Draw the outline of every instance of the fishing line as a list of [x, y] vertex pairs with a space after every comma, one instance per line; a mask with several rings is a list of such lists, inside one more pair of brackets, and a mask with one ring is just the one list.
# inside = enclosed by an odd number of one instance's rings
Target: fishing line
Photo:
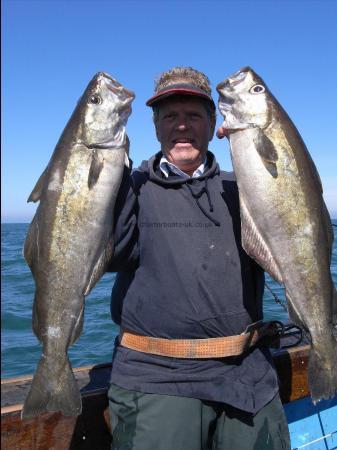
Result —
[[276, 295], [268, 284], [269, 283], [265, 282], [265, 285], [274, 298], [275, 302], [279, 304], [286, 312], [288, 312], [287, 308], [284, 302]]
[[[284, 349], [296, 346], [303, 341], [304, 337], [303, 333], [306, 333], [301, 327], [292, 323], [284, 324], [280, 321], [271, 321], [279, 326], [277, 333], [280, 338], [296, 338], [296, 340], [291, 339], [289, 344], [284, 344], [280, 345], [280, 349]], [[275, 302], [278, 303], [288, 314], [288, 311], [285, 302], [278, 297], [273, 291], [266, 281], [265, 285], [274, 298]]]

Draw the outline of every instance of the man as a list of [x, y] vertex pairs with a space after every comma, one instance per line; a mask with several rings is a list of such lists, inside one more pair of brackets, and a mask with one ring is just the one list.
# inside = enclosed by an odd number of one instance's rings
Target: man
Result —
[[[269, 351], [260, 342], [233, 352], [227, 336], [233, 336], [238, 346], [246, 327], [262, 319], [263, 272], [246, 254], [241, 247], [238, 193], [233, 174], [222, 172], [208, 146], [213, 136], [215, 124], [215, 108], [208, 79], [205, 75], [191, 68], [174, 68], [160, 77], [153, 96], [147, 103], [153, 110], [155, 129], [162, 150], [130, 174], [125, 173], [117, 204], [115, 227], [115, 254], [110, 269], [119, 271], [112, 295], [112, 317], [121, 327], [114, 354], [109, 399], [114, 449], [159, 450], [289, 449], [289, 435], [278, 393], [278, 386]], [[209, 346], [206, 338], [215, 338]]]

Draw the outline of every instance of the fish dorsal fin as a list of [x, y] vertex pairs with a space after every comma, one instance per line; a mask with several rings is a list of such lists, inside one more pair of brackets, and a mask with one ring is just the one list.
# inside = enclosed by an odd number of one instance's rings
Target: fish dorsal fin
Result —
[[277, 167], [276, 163], [278, 159], [278, 155], [274, 145], [270, 139], [259, 129], [253, 140], [255, 147], [261, 158], [264, 165], [270, 174], [275, 178], [278, 176]]
[[44, 187], [47, 176], [48, 170], [48, 165], [47, 167], [40, 176], [27, 201], [28, 202], [35, 202], [39, 201], [42, 194], [43, 188]]
[[251, 257], [267, 272], [278, 282], [282, 284], [282, 276], [278, 267], [272, 255], [270, 250], [259, 232], [246, 207], [240, 196], [241, 231], [242, 245], [247, 254]]
[[112, 235], [109, 239], [107, 244], [100, 256], [93, 269], [90, 279], [86, 288], [83, 295], [87, 296], [95, 285], [103, 275], [105, 273], [107, 266], [113, 255], [114, 246], [113, 239]]
[[329, 250], [328, 251], [330, 256], [329, 265], [331, 264], [332, 253], [332, 249], [334, 241], [334, 233], [333, 228], [331, 224], [331, 220], [327, 207], [323, 200], [322, 211], [322, 225], [323, 225], [326, 238], [327, 245]]
[[333, 326], [333, 333], [336, 340], [337, 342], [337, 290], [333, 287], [332, 305], [333, 319], [332, 318]]
[[39, 257], [38, 253], [39, 249], [38, 237], [37, 222], [37, 215], [35, 215], [29, 227], [24, 244], [23, 254], [26, 261], [29, 267], [33, 270], [33, 265], [35, 257]]
[[301, 136], [299, 134], [299, 138], [301, 142], [301, 146], [303, 149], [305, 153], [306, 157], [306, 159], [309, 165], [309, 169], [311, 172], [311, 176], [315, 183], [316, 183], [317, 189], [322, 195], [323, 193], [323, 188], [321, 179], [319, 173], [310, 153], [309, 152]]
[[95, 185], [103, 168], [104, 164], [104, 159], [100, 158], [96, 150], [93, 150], [92, 155], [91, 163], [88, 176], [88, 183], [89, 191]]

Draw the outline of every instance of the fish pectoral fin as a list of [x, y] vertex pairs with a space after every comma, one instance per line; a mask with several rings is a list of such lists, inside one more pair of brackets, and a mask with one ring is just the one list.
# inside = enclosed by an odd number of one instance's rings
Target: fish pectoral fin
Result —
[[242, 245], [247, 254], [253, 258], [260, 266], [274, 278], [277, 282], [282, 283], [282, 276], [277, 264], [274, 259], [268, 246], [261, 235], [249, 213], [249, 212], [242, 198], [240, 196], [241, 231], [241, 235]]
[[47, 167], [40, 176], [37, 182], [28, 198], [27, 202], [35, 202], [39, 201], [42, 194], [43, 188], [47, 177], [48, 169], [48, 165]]
[[323, 188], [321, 179], [317, 169], [313, 160], [311, 156], [304, 143], [303, 141], [303, 147], [304, 147], [307, 158], [307, 161], [309, 164], [313, 180], [315, 180], [317, 188], [322, 195], [323, 193]]
[[106, 271], [107, 266], [113, 255], [114, 245], [113, 241], [113, 237], [111, 236], [106, 246], [98, 260], [95, 265], [93, 270], [89, 281], [84, 293], [85, 296], [89, 294], [92, 289]]
[[88, 185], [89, 191], [95, 185], [103, 168], [104, 164], [104, 159], [100, 158], [96, 150], [93, 150], [91, 163], [89, 171], [88, 180]]
[[278, 176], [277, 166], [276, 163], [278, 159], [278, 155], [274, 145], [272, 141], [260, 130], [259, 131], [253, 140], [255, 147], [261, 158], [264, 165], [270, 174], [275, 178]]

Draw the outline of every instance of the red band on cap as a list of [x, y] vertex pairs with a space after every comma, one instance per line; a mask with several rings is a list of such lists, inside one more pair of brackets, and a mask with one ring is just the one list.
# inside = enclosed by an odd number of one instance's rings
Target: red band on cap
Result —
[[212, 103], [215, 107], [212, 97], [204, 91], [196, 86], [184, 83], [185, 84], [180, 84], [170, 85], [164, 88], [159, 91], [146, 102], [146, 106], [151, 106], [157, 102], [163, 99], [172, 95], [188, 95], [197, 96], [206, 99]]

